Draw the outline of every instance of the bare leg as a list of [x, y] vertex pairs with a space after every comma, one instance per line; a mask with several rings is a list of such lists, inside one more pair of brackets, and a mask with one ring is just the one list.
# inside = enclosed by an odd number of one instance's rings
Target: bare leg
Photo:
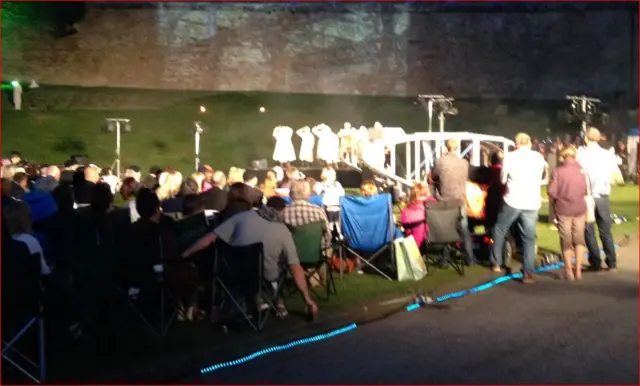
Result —
[[575, 248], [576, 255], [575, 258], [575, 268], [576, 266], [575, 272], [575, 276], [576, 280], [582, 280], [582, 262], [584, 258], [586, 247], [582, 245], [576, 245]]
[[573, 259], [574, 251], [572, 250], [568, 250], [563, 252], [563, 257], [565, 268], [565, 277], [566, 279], [571, 281], [575, 279], [573, 271], [573, 267], [572, 260]]

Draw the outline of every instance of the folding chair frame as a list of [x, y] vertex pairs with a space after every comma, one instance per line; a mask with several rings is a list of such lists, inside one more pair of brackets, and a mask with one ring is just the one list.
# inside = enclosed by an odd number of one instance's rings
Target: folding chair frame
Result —
[[315, 266], [309, 265], [302, 265], [302, 268], [305, 269], [305, 277], [309, 289], [315, 296], [319, 297], [312, 287], [310, 282], [312, 278], [317, 272], [319, 276], [320, 274], [319, 270], [323, 267], [321, 266], [326, 266], [327, 272], [326, 283], [320, 282], [321, 286], [326, 290], [326, 301], [330, 300], [331, 293], [336, 296], [338, 295], [331, 267], [331, 263], [325, 252], [326, 251], [322, 251], [322, 256], [320, 261]]
[[[46, 365], [45, 338], [44, 317], [42, 304], [40, 304], [38, 314], [25, 324], [21, 330], [11, 338], [8, 342], [3, 340], [2, 355], [2, 359], [7, 361], [11, 365], [33, 381], [39, 384], [44, 382], [46, 377]], [[32, 326], [37, 326], [38, 334], [38, 362], [37, 364], [12, 346], [30, 330]], [[33, 374], [23, 367], [19, 365], [16, 361], [11, 358], [10, 354], [15, 354], [39, 371], [37, 376]]]
[[[227, 299], [230, 299], [232, 304], [242, 315], [247, 323], [257, 332], [261, 332], [268, 319], [270, 313], [257, 310], [257, 321], [254, 322], [250, 312], [245, 309], [233, 295], [231, 291], [219, 274], [218, 268], [221, 263], [219, 256], [221, 255], [216, 247], [214, 257], [212, 299], [213, 306], [222, 309]], [[269, 287], [271, 283], [264, 280], [264, 253], [262, 247], [259, 252], [258, 261], [258, 275], [259, 281], [256, 294], [251, 294], [263, 300], [268, 305], [269, 309], [277, 312], [277, 308], [273, 301], [262, 296], [264, 290], [269, 291], [273, 291], [273, 296], [277, 299], [282, 292], [283, 285], [286, 275], [282, 274], [277, 281], [277, 288]], [[219, 306], [215, 306], [218, 285], [226, 297]]]
[[[460, 253], [459, 248], [455, 247], [454, 244], [430, 244], [437, 246], [440, 250], [439, 257], [443, 258], [445, 263], [450, 266], [461, 276], [465, 276], [464, 263], [458, 259], [456, 259], [453, 255], [457, 253]], [[427, 269], [430, 274], [439, 268], [439, 264], [441, 260], [436, 260], [430, 257], [435, 253], [430, 253], [431, 250], [428, 243], [425, 249], [425, 261], [427, 265], [434, 269]]]
[[153, 334], [160, 338], [164, 338], [169, 329], [176, 318], [178, 313], [178, 309], [177, 304], [174, 304], [172, 312], [168, 319], [166, 316], [166, 307], [167, 289], [165, 288], [164, 281], [160, 281], [160, 295], [159, 293], [160, 302], [159, 306], [160, 310], [160, 321], [158, 326], [148, 320], [148, 318], [144, 314], [137, 306], [132, 298], [125, 293], [127, 304], [131, 309], [149, 329]]
[[[390, 243], [383, 246], [371, 256], [367, 259], [362, 256], [352, 248], [349, 245], [349, 240], [348, 236], [344, 242], [337, 245], [342, 247], [355, 256], [358, 260], [371, 268], [388, 280], [393, 281], [393, 279], [373, 264], [373, 261], [379, 257], [382, 253], [390, 249], [392, 258], [392, 261], [395, 255], [395, 247], [393, 243], [393, 228], [395, 224], [393, 212], [393, 206], [390, 202], [388, 206], [389, 219], [387, 232], [390, 238]], [[342, 277], [342, 264], [341, 266], [341, 279]], [[394, 260], [391, 264], [395, 264]], [[342, 256], [340, 256], [340, 257], [342, 261]]]

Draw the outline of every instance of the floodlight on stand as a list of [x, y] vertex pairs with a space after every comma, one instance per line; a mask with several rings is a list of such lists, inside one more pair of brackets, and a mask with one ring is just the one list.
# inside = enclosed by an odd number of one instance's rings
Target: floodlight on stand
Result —
[[429, 115], [429, 132], [432, 132], [433, 120], [434, 111], [438, 114], [439, 126], [441, 132], [445, 131], [444, 130], [445, 119], [444, 115], [458, 115], [458, 109], [453, 106], [454, 99], [446, 97], [443, 95], [436, 95], [422, 94], [417, 97]]
[[121, 136], [122, 132], [131, 132], [132, 128], [131, 129], [130, 119], [122, 118], [105, 118], [106, 123], [104, 129], [108, 132], [116, 132], [116, 140], [115, 159], [111, 167], [115, 168], [117, 177], [120, 178], [120, 174], [121, 164], [120, 159], [121, 151], [120, 153], [121, 145]]
[[594, 123], [596, 117], [601, 116], [605, 120], [609, 117], [603, 113], [599, 113], [598, 105], [601, 103], [601, 100], [585, 96], [584, 95], [580, 96], [567, 95], [565, 99], [571, 101], [568, 120], [570, 122], [577, 121], [581, 121], [581, 137], [584, 138], [588, 124]]
[[205, 127], [202, 122], [196, 121], [193, 125], [192, 130], [194, 135], [195, 155], [195, 171], [198, 171], [200, 164], [199, 154], [200, 152], [200, 143], [201, 135], [205, 132]]

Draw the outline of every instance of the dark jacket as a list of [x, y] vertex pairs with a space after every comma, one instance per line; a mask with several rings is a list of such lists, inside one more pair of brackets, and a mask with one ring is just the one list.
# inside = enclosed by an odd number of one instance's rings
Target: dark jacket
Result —
[[74, 190], [75, 202], [78, 204], [90, 204], [92, 197], [92, 190], [95, 185], [93, 182], [85, 181], [84, 182], [74, 185]]
[[205, 205], [205, 209], [210, 210], [222, 211], [226, 207], [227, 203], [227, 199], [228, 193], [220, 188], [214, 186], [213, 188], [200, 194], [203, 200]]
[[263, 204], [262, 199], [263, 201], [263, 194], [260, 190], [250, 186], [248, 186], [248, 190], [247, 194], [249, 199], [252, 206], [252, 207], [257, 208], [261, 207]]
[[587, 184], [586, 175], [577, 162], [570, 160], [565, 162], [562, 166], [557, 167], [554, 172], [548, 188], [548, 195], [553, 200], [554, 210], [557, 215], [575, 217], [585, 215], [587, 209], [585, 199], [587, 192]]

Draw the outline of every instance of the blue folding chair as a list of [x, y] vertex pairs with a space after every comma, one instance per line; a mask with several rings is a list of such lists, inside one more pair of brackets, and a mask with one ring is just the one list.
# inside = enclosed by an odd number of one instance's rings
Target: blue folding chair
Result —
[[320, 207], [324, 207], [323, 200], [323, 196], [319, 195], [314, 195], [309, 198], [308, 202], [312, 204], [316, 205]]
[[[342, 233], [345, 239], [344, 248], [357, 257], [360, 261], [373, 269], [387, 279], [393, 280], [373, 264], [374, 260], [389, 249], [393, 258], [394, 250], [393, 239], [395, 228], [392, 205], [392, 198], [389, 192], [370, 197], [361, 197], [345, 196], [341, 198], [341, 215]], [[360, 253], [373, 253], [368, 259], [363, 257]]]

